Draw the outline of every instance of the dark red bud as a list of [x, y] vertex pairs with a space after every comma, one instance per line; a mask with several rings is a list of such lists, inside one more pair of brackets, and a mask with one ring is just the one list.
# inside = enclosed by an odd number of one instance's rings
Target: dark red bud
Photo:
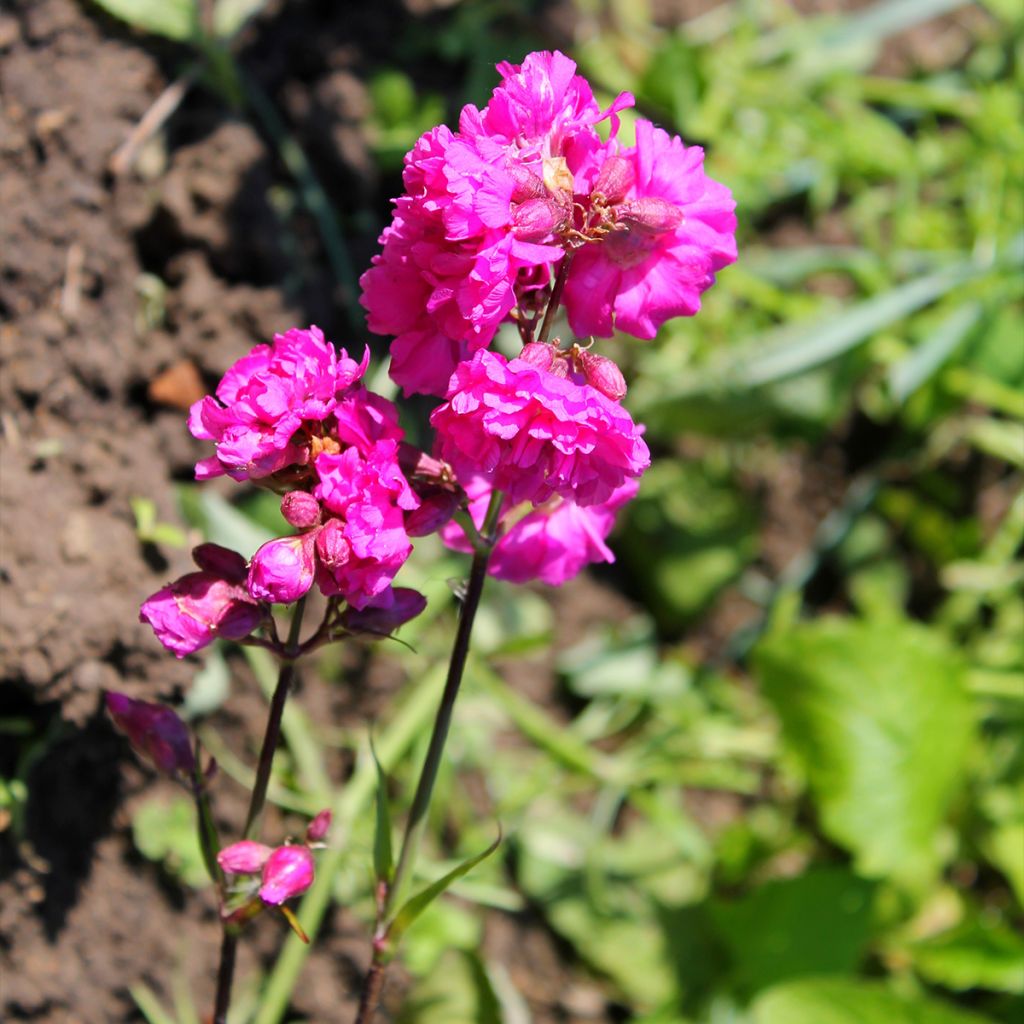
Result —
[[605, 161], [600, 170], [593, 188], [593, 194], [600, 194], [607, 203], [617, 203], [625, 198], [634, 182], [634, 174], [631, 162], [625, 158], [618, 156], [610, 156]]
[[192, 550], [193, 560], [199, 568], [231, 583], [238, 584], [243, 583], [247, 576], [247, 563], [241, 554], [213, 543], [203, 543]]
[[376, 599], [377, 603], [369, 605], [361, 609], [347, 608], [341, 617], [341, 621], [345, 628], [354, 633], [367, 633], [382, 636], [386, 636], [403, 624], [418, 616], [426, 607], [427, 599], [417, 591], [409, 588], [392, 588]]
[[616, 208], [616, 220], [634, 229], [651, 234], [660, 234], [675, 230], [682, 223], [683, 217], [681, 210], [670, 202], [658, 197], [643, 197], [623, 203]]
[[405, 529], [408, 537], [418, 537], [427, 536], [440, 530], [452, 517], [458, 509], [461, 498], [457, 491], [438, 488], [421, 497], [420, 507], [405, 514]]

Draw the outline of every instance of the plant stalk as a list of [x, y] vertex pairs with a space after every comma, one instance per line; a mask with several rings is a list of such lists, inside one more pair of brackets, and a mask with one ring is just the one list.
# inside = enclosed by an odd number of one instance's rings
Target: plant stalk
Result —
[[[296, 604], [290, 627], [288, 641], [283, 653], [277, 684], [272, 697], [242, 838], [251, 839], [257, 830], [266, 799], [274, 754], [280, 738], [282, 718], [287, 697], [295, 678], [296, 655], [306, 599], [302, 597]], [[213, 1024], [226, 1024], [230, 1003], [239, 932], [236, 926], [224, 924], [218, 972]]]
[[397, 866], [379, 914], [371, 967], [365, 979], [355, 1024], [369, 1024], [373, 1020], [384, 984], [389, 951], [387, 940], [390, 913], [399, 897], [414, 863], [427, 821], [430, 804], [469, 650], [472, 629], [483, 591], [490, 557], [495, 541], [494, 534], [504, 496], [496, 490], [492, 495], [481, 533], [483, 542], [474, 555], [451, 654], [446, 682], [438, 709], [424, 762], [406, 824]]

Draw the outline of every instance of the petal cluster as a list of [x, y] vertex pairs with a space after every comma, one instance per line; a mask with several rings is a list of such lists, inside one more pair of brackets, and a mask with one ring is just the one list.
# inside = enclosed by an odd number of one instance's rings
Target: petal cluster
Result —
[[259, 345], [227, 371], [217, 388], [216, 397], [208, 396], [194, 404], [190, 412], [189, 429], [196, 438], [216, 442], [217, 454], [196, 464], [196, 478], [202, 479], [226, 474], [237, 480], [256, 479], [308, 462], [308, 437], [301, 436], [304, 427], [314, 435], [336, 407], [339, 397], [361, 378], [369, 361], [368, 349], [359, 364], [343, 350], [339, 354], [314, 325], [307, 330], [294, 329], [275, 337], [272, 346]]
[[474, 472], [484, 473], [514, 503], [529, 501], [538, 505], [557, 495], [584, 506], [605, 503], [627, 480], [641, 476], [651, 459], [639, 429], [626, 410], [593, 387], [543, 370], [519, 358], [508, 362], [501, 355], [485, 350], [458, 366], [451, 379], [447, 401], [432, 414], [431, 421], [438, 433], [438, 453], [467, 478]]

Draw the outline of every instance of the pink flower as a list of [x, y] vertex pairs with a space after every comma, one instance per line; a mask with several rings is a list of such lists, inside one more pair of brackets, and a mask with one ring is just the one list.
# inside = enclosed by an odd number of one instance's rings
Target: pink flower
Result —
[[[600, 241], [586, 244], [576, 253], [567, 281], [564, 297], [571, 328], [579, 335], [610, 336], [616, 328], [641, 338], [653, 338], [660, 325], [671, 317], [696, 314], [700, 307], [700, 294], [714, 283], [714, 273], [736, 260], [734, 202], [728, 189], [704, 174], [702, 148], [685, 146], [681, 140], [641, 119], [636, 126], [636, 146], [616, 156], [614, 142], [604, 152], [594, 189], [614, 192], [609, 210], [616, 227]], [[623, 192], [628, 178], [621, 160], [630, 161], [633, 183]]]
[[242, 840], [221, 849], [217, 855], [217, 861], [219, 865], [225, 872], [233, 874], [253, 874], [261, 872], [265, 864], [273, 852], [272, 848], [261, 843], [249, 840]]
[[316, 458], [315, 466], [319, 481], [313, 493], [334, 516], [326, 521], [316, 536], [316, 550], [318, 562], [317, 581], [323, 593], [329, 596], [342, 595], [351, 606], [362, 608], [387, 589], [395, 575], [412, 551], [404, 523], [404, 513], [417, 508], [419, 504], [398, 464], [398, 444], [392, 439], [377, 442], [365, 452], [353, 447], [337, 454], [324, 452]]
[[[571, 501], [556, 497], [518, 519], [511, 515], [514, 507], [506, 501], [502, 518], [510, 524], [506, 527], [500, 521], [498, 530], [505, 529], [494, 547], [488, 569], [490, 576], [520, 584], [536, 579], [552, 586], [559, 586], [576, 576], [587, 564], [616, 561], [614, 555], [606, 543], [618, 510], [635, 496], [639, 486], [635, 480], [629, 480], [614, 491], [608, 500], [600, 504], [583, 507]], [[491, 494], [491, 486], [485, 477], [477, 477], [469, 483], [470, 513], [478, 527], [482, 525]], [[455, 550], [467, 551], [472, 550], [460, 526], [452, 522], [441, 531], [442, 541]]]
[[189, 778], [194, 771], [195, 763], [191, 741], [186, 726], [171, 708], [158, 704], [135, 700], [117, 692], [109, 692], [106, 696], [107, 708], [115, 724], [128, 738], [135, 751], [149, 761], [161, 772], [171, 777], [181, 773]]
[[311, 852], [307, 846], [279, 846], [270, 855], [262, 867], [262, 884], [259, 889], [259, 896], [264, 903], [276, 906], [304, 893], [312, 885], [314, 878], [314, 860]]
[[308, 460], [307, 440], [296, 436], [305, 424], [320, 424], [333, 412], [339, 396], [361, 378], [369, 362], [368, 348], [360, 364], [349, 358], [343, 349], [340, 356], [315, 325], [307, 330], [293, 329], [274, 338], [273, 347], [260, 345], [231, 367], [217, 387], [216, 398], [208, 396], [191, 407], [189, 427], [195, 437], [216, 442], [217, 454], [196, 464], [197, 479], [227, 474], [237, 480], [266, 477], [294, 464], [305, 464]]
[[575, 74], [575, 63], [557, 52], [528, 55], [522, 66], [499, 65], [504, 80], [485, 109], [463, 108], [458, 134], [442, 126], [424, 134], [406, 157], [403, 178], [406, 194], [397, 200], [393, 221], [380, 238], [383, 249], [360, 281], [370, 330], [393, 335], [391, 375], [404, 391], [443, 395], [455, 366], [489, 343], [524, 291], [535, 288], [538, 270], [544, 278], [564, 256], [562, 233], [571, 226], [573, 207], [573, 171], [603, 145], [593, 125], [633, 101], [624, 93], [608, 112], [600, 110], [586, 81]]
[[215, 545], [201, 545], [193, 552], [199, 565], [215, 567], [217, 571], [206, 570], [188, 574], [161, 589], [141, 604], [140, 620], [149, 624], [162, 644], [181, 658], [210, 644], [218, 636], [239, 641], [248, 635], [262, 622], [264, 611], [239, 583], [244, 577], [244, 560], [236, 553]]
[[450, 462], [462, 480], [476, 473], [488, 474], [514, 505], [527, 500], [539, 505], [557, 494], [580, 505], [602, 504], [628, 479], [639, 477], [651, 462], [639, 428], [623, 408], [592, 387], [562, 378], [519, 359], [508, 362], [498, 354], [481, 350], [472, 360], [459, 365], [451, 380], [448, 401], [433, 412], [431, 420], [438, 433], [438, 455]]
[[275, 603], [291, 603], [303, 596], [313, 584], [315, 573], [315, 533], [307, 533], [285, 538], [276, 538], [263, 544], [254, 555], [249, 568], [248, 591], [255, 599]]

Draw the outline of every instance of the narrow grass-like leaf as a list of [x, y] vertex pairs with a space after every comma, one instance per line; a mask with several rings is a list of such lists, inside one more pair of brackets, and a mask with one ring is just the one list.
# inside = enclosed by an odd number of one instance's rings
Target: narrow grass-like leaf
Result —
[[177, 1024], [173, 1016], [165, 1010], [158, 998], [151, 988], [142, 981], [129, 988], [130, 994], [140, 1012], [149, 1024]]
[[955, 310], [930, 336], [903, 359], [891, 367], [888, 376], [889, 389], [894, 399], [902, 403], [931, 377], [949, 358], [981, 317], [982, 307], [980, 303], [968, 303]]
[[388, 930], [388, 939], [392, 952], [396, 949], [407, 930], [429, 905], [455, 882], [496, 851], [501, 842], [502, 836], [500, 832], [494, 841], [487, 849], [463, 862], [407, 901], [396, 914]]
[[390, 885], [393, 877], [394, 867], [392, 844], [392, 828], [387, 789], [387, 777], [381, 764], [371, 739], [370, 750], [377, 771], [376, 816], [373, 855], [375, 876], [377, 881]]

